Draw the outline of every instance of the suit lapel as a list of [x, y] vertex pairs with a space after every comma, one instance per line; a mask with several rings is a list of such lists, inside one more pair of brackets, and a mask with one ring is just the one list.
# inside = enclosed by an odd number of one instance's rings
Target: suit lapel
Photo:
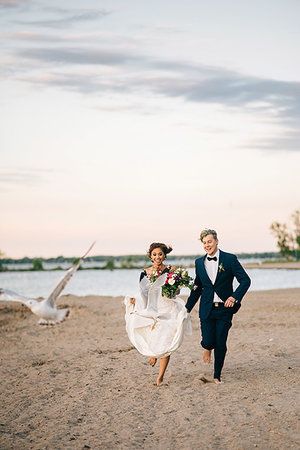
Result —
[[220, 249], [219, 251], [219, 262], [217, 272], [217, 274], [214, 285], [216, 285], [216, 284], [221, 273], [220, 269], [219, 268], [222, 263], [223, 265], [224, 259], [224, 255], [222, 251]]
[[205, 264], [204, 264], [206, 256], [202, 257], [202, 258], [200, 262], [200, 266], [204, 275], [207, 279], [210, 284], [212, 284], [212, 283], [206, 271]]

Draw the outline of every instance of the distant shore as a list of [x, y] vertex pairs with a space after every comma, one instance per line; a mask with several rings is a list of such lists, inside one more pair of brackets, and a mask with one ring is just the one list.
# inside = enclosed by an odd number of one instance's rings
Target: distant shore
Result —
[[[300, 261], [279, 261], [277, 262], [267, 261], [265, 263], [264, 261], [260, 262], [243, 263], [244, 268], [255, 269], [300, 269]], [[51, 271], [64, 271], [67, 269], [59, 266], [58, 267], [50, 268], [35, 269], [31, 268], [11, 268], [3, 267], [0, 272], [35, 272], [44, 271], [42, 272]], [[135, 269], [142, 270], [149, 264], [146, 264], [142, 266], [134, 265], [125, 267], [121, 267], [115, 266], [112, 268], [96, 266], [86, 267], [81, 267], [77, 270], [110, 270], [133, 270]], [[185, 267], [194, 268], [194, 263]]]
[[289, 262], [272, 262], [252, 263], [247, 263], [243, 264], [244, 267], [254, 269], [252, 268], [265, 269], [300, 269], [300, 261], [291, 261]]

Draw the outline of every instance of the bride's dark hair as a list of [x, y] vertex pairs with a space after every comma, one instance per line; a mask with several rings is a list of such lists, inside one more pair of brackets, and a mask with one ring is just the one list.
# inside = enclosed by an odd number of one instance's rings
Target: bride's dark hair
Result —
[[166, 244], [162, 243], [152, 243], [149, 248], [147, 252], [147, 256], [151, 259], [151, 255], [152, 251], [156, 248], [160, 248], [163, 252], [166, 258], [167, 256], [167, 254], [171, 252], [173, 250], [171, 246], [167, 246]]

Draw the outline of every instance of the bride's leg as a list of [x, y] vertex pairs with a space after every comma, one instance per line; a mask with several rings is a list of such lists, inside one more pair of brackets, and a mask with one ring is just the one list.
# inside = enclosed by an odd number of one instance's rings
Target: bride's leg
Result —
[[170, 356], [168, 356], [160, 359], [159, 374], [157, 380], [157, 386], [158, 386], [162, 383], [164, 375], [170, 359]]
[[149, 363], [153, 368], [156, 363], [157, 361], [157, 358], [153, 357], [151, 357], [149, 361]]

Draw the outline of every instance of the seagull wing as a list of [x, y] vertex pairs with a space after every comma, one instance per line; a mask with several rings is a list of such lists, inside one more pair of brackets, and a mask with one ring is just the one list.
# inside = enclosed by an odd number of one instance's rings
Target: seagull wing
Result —
[[46, 301], [51, 307], [55, 307], [55, 301], [56, 299], [63, 290], [69, 281], [80, 265], [83, 260], [87, 255], [93, 247], [95, 245], [95, 241], [89, 248], [85, 254], [72, 266], [60, 280], [50, 294]]
[[25, 304], [30, 300], [32, 300], [30, 298], [23, 296], [13, 291], [6, 289], [0, 288], [0, 300], [3, 301], [9, 301], [20, 302]]

